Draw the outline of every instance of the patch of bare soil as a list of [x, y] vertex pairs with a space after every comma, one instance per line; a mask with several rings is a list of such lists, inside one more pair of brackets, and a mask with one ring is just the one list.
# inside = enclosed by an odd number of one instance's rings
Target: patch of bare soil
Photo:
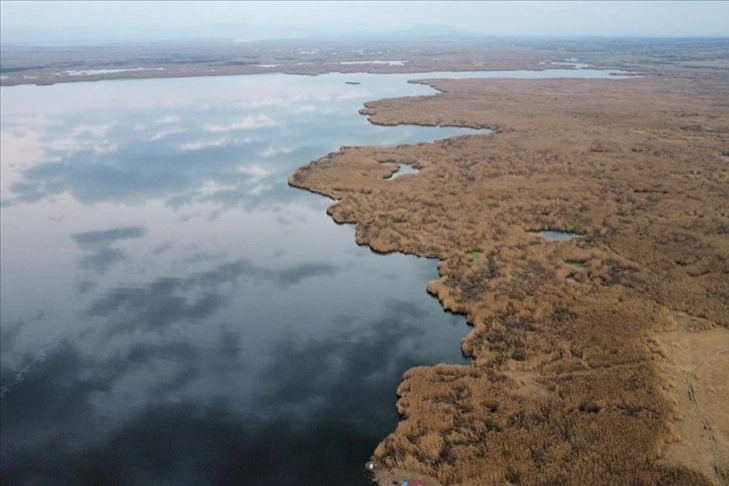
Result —
[[[372, 459], [376, 471], [410, 471], [434, 478], [444, 485], [539, 484], [721, 485], [727, 414], [720, 405], [726, 392], [727, 372], [724, 335], [729, 327], [729, 167], [722, 157], [729, 146], [729, 76], [722, 71], [668, 66], [644, 78], [625, 80], [432, 80], [439, 95], [369, 102], [363, 110], [373, 123], [490, 127], [495, 133], [392, 148], [346, 147], [294, 172], [288, 183], [336, 199], [328, 212], [336, 222], [356, 225], [356, 242], [379, 252], [400, 252], [438, 258], [440, 278], [426, 287], [450, 311], [464, 314], [472, 329], [462, 342], [463, 352], [473, 358], [473, 366], [442, 365], [409, 369], [398, 391], [399, 426], [375, 449]], [[575, 232], [585, 236], [562, 242], [547, 241], [531, 232], [546, 229]], [[412, 164], [421, 173], [387, 181], [393, 162]], [[678, 327], [678, 313], [696, 317], [707, 329], [688, 332]]]
[[656, 350], [661, 357], [659, 368], [666, 381], [665, 389], [669, 398], [676, 408], [677, 420], [675, 426], [678, 442], [669, 444], [664, 451], [665, 463], [678, 463], [702, 472], [723, 486], [729, 484], [729, 349], [729, 331], [708, 321], [677, 313], [675, 317], [677, 322], [676, 329], [655, 335]]

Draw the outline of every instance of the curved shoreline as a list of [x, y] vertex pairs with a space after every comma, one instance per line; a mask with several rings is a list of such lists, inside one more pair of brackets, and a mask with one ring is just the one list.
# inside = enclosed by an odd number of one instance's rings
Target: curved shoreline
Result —
[[[355, 224], [357, 243], [385, 253], [395, 251], [440, 258], [440, 279], [427, 285], [446, 310], [465, 314], [473, 329], [462, 343], [463, 353], [474, 357], [473, 369], [446, 366], [410, 369], [399, 389], [398, 411], [404, 419], [374, 452], [373, 465], [380, 472], [408, 470], [436, 478], [444, 484], [498, 484], [515, 480], [570, 482], [575, 476], [594, 483], [643, 480], [647, 483], [707, 484], [712, 472], [674, 458], [669, 466], [663, 463], [665, 443], [681, 443], [672, 426], [683, 411], [673, 404], [665, 373], [649, 344], [655, 335], [676, 328], [675, 311], [704, 316], [723, 340], [728, 336], [729, 308], [689, 297], [710, 283], [725, 300], [729, 289], [719, 276], [726, 271], [728, 248], [717, 244], [713, 228], [727, 223], [719, 201], [729, 200], [725, 183], [729, 178], [720, 158], [723, 124], [726, 109], [692, 97], [691, 83], [643, 78], [619, 86], [600, 80], [434, 80], [441, 92], [433, 96], [370, 102], [362, 109], [372, 123], [499, 127], [499, 137], [468, 137], [394, 148], [350, 147], [306, 165], [290, 176], [288, 184], [334, 198], [327, 212], [337, 223]], [[680, 212], [686, 205], [682, 195], [689, 190], [709, 218], [697, 230], [692, 249], [708, 262], [698, 283], [680, 264], [665, 266], [665, 259], [685, 248]], [[707, 136], [693, 135], [692, 150], [637, 134], [642, 129], [681, 138], [683, 121], [679, 115], [668, 121], [638, 110], [655, 102], [666, 111], [691, 104], [691, 111], [707, 129]], [[395, 190], [372, 175], [387, 158], [417, 161], [424, 170]], [[535, 244], [524, 234], [530, 227], [569, 228], [589, 236], [582, 241]], [[705, 91], [720, 99], [726, 81], [698, 78]], [[469, 262], [456, 248], [478, 248], [484, 256], [482, 263]], [[509, 451], [516, 442], [544, 457], [536, 463], [521, 451]], [[651, 203], [654, 185], [662, 185], [662, 206]], [[636, 238], [659, 245], [659, 255], [649, 256], [650, 245], [635, 244]], [[559, 130], [543, 124], [546, 105]], [[564, 261], [583, 261], [584, 271], [565, 268]], [[642, 160], [650, 160], [651, 174], [635, 172]], [[522, 430], [535, 437], [523, 443]], [[636, 194], [630, 199], [615, 199], [622, 194]], [[690, 177], [700, 167], [700, 181]], [[476, 194], [490, 194], [486, 204]], [[677, 235], [673, 244], [662, 235]], [[588, 434], [597, 425], [601, 436]], [[571, 423], [569, 435], [559, 431]], [[629, 210], [633, 220], [619, 216]]]

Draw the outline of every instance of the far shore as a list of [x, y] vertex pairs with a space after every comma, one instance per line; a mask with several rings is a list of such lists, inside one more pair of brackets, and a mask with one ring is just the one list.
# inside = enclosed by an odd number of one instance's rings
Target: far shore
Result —
[[382, 74], [458, 71], [542, 70], [551, 69], [580, 69], [588, 65], [592, 68], [634, 70], [638, 64], [649, 70], [661, 67], [659, 63], [652, 66], [644, 60], [586, 52], [578, 58], [564, 51], [560, 44], [517, 45], [507, 42], [475, 43], [426, 42], [391, 42], [307, 44], [288, 42], [265, 42], [246, 44], [216, 44], [77, 46], [72, 47], [2, 46], [2, 64], [0, 68], [0, 86], [36, 85], [115, 80], [273, 74], [316, 75], [336, 72]]

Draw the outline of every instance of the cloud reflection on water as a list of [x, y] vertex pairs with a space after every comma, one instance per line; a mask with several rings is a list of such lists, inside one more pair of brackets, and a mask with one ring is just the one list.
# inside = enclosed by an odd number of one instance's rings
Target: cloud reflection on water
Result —
[[72, 239], [82, 248], [87, 249], [110, 244], [120, 240], [140, 238], [145, 236], [147, 230], [143, 227], [120, 227], [107, 230], [92, 231], [76, 233], [71, 235]]
[[[352, 483], [351, 456], [366, 458], [371, 448], [396, 420], [394, 407], [383, 407], [382, 403], [391, 403], [401, 372], [420, 361], [407, 349], [398, 349], [403, 339], [414, 331], [408, 310], [403, 318], [387, 316], [356, 329], [343, 329], [335, 335], [300, 343], [285, 339], [274, 346], [273, 360], [247, 394], [259, 398], [243, 409], [240, 402], [225, 400], [225, 390], [211, 391], [222, 399], [214, 402], [175, 399], [179, 392], [197, 379], [211, 384], [211, 373], [241, 374], [239, 336], [225, 329], [217, 338], [219, 353], [201, 353], [197, 345], [181, 341], [164, 345], [134, 344], [124, 352], [97, 358], [84, 356], [67, 341], [54, 348], [20, 388], [13, 390], [12, 400], [1, 401], [3, 482], [14, 484], [43, 479], [72, 485], [93, 478], [103, 478], [103, 483], [136, 484], [140, 481], [158, 484], [249, 484], [276, 485], [286, 481], [304, 481], [308, 484]], [[169, 362], [177, 370], [165, 380], [150, 388], [144, 408], [128, 410], [135, 402], [115, 401], [128, 418], [121, 427], [118, 421], [89, 420], [99, 416], [94, 404], [103, 402], [125, 378], [154, 362]], [[37, 432], [29, 434], [26, 426], [14, 428], [13, 424], [22, 424], [31, 416]], [[38, 400], [41, 395], [54, 397], [50, 403]], [[3, 378], [14, 371], [3, 368]], [[107, 409], [108, 417], [114, 417], [115, 410]], [[368, 484], [363, 475], [361, 484]]]
[[81, 249], [91, 253], [82, 256], [79, 264], [82, 269], [86, 269], [100, 275], [106, 274], [114, 264], [123, 262], [129, 260], [128, 254], [124, 250], [109, 247], [117, 241], [140, 238], [146, 235], [147, 230], [143, 227], [121, 227], [107, 230], [83, 232], [72, 234], [71, 237]]
[[[374, 92], [343, 85], [342, 78], [277, 77], [261, 79], [149, 80], [140, 97], [139, 82], [100, 83], [3, 92], [3, 140], [15, 144], [12, 151], [3, 143], [3, 159], [17, 166], [3, 193], [3, 252], [3, 281], [16, 284], [3, 287], [3, 296], [12, 295], [13, 307], [3, 305], [1, 383], [10, 389], [0, 402], [2, 483], [228, 484], [279, 484], [296, 479], [307, 484], [357, 483], [357, 472], [375, 444], [395, 423], [394, 391], [402, 373], [410, 365], [456, 359], [453, 331], [435, 326], [443, 321], [438, 304], [423, 293], [422, 269], [433, 265], [407, 257], [379, 257], [353, 245], [351, 228], [334, 226], [323, 211], [327, 200], [287, 187], [286, 178], [293, 169], [336, 148], [355, 133], [356, 143], [404, 142], [430, 138], [444, 129], [383, 129], [369, 125], [356, 111]], [[35, 321], [23, 318], [35, 305], [49, 311]], [[28, 136], [8, 139], [5, 128], [19, 125]], [[404, 83], [386, 82], [384, 91], [402, 94]], [[45, 114], [43, 120], [22, 117], [34, 110]], [[405, 91], [428, 92], [427, 88], [407, 85]], [[64, 219], [50, 223], [48, 217], [62, 211]]]
[[270, 282], [281, 287], [296, 285], [309, 278], [334, 275], [338, 270], [338, 266], [325, 262], [307, 262], [280, 269], [263, 268], [244, 259], [220, 265], [208, 271], [197, 273], [187, 277], [174, 278], [168, 277], [158, 279], [148, 284], [131, 287], [118, 287], [111, 290], [93, 302], [86, 312], [86, 316], [102, 318], [110, 324], [110, 330], [113, 334], [129, 332], [138, 328], [147, 329], [162, 329], [176, 322], [196, 322], [210, 317], [232, 297], [232, 292], [226, 287], [239, 281], [242, 277]]
[[[160, 109], [160, 99], [169, 98], [179, 84], [168, 79], [169, 90], [160, 90], [161, 80], [148, 80], [144, 83], [158, 102], [145, 107], [130, 91], [128, 83], [119, 83], [113, 91], [102, 83], [86, 86], [97, 92], [99, 106], [91, 108], [93, 97], [73, 109], [74, 116], [59, 114], [45, 123], [33, 125], [43, 154], [32, 165], [21, 168], [3, 196], [2, 207], [39, 201], [67, 192], [84, 205], [104, 202], [139, 204], [158, 197], [175, 204], [192, 204], [199, 196], [228, 208], [238, 205], [251, 207], [283, 197], [296, 198], [296, 192], [284, 190], [288, 174], [301, 165], [341, 146], [351, 133], [357, 133], [363, 143], [403, 143], [430, 139], [437, 129], [443, 136], [460, 130], [428, 127], [390, 127], [386, 130], [369, 124], [355, 112], [375, 92], [362, 88], [355, 90], [343, 85], [343, 78], [332, 75], [309, 79], [304, 84], [294, 76], [226, 78], [209, 78], [207, 84], [221, 85], [215, 93], [216, 103], [210, 103], [202, 94], [211, 92], [207, 87], [199, 93], [192, 90], [174, 104]], [[20, 103], [9, 97], [10, 101], [4, 108], [3, 131], [24, 113]], [[211, 181], [234, 187], [216, 197], [201, 194], [201, 185]], [[253, 175], [239, 169], [252, 166], [262, 167], [268, 175], [260, 184], [249, 184]], [[127, 107], [109, 120], [109, 111], [100, 108], [111, 102], [111, 95], [117, 103], [128, 102]], [[380, 78], [369, 80], [380, 88], [393, 91], [399, 83]], [[397, 91], [432, 92], [429, 87], [403, 84]], [[32, 143], [29, 137], [20, 139], [6, 137], [13, 146]], [[21, 153], [11, 147], [2, 149], [13, 157], [21, 157]], [[259, 96], [252, 96], [246, 84], [256, 86]], [[321, 121], [326, 115], [328, 128], [322, 129]], [[58, 85], [59, 90], [70, 91], [66, 85]], [[200, 80], [187, 80], [191, 84], [201, 84]]]

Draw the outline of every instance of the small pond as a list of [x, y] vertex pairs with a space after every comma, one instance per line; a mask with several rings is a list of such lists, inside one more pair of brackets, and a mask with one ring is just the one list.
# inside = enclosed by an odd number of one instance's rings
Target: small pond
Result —
[[549, 241], [566, 241], [583, 236], [577, 233], [549, 230], [543, 230], [545, 231], [532, 232], [537, 234], [545, 239]]

